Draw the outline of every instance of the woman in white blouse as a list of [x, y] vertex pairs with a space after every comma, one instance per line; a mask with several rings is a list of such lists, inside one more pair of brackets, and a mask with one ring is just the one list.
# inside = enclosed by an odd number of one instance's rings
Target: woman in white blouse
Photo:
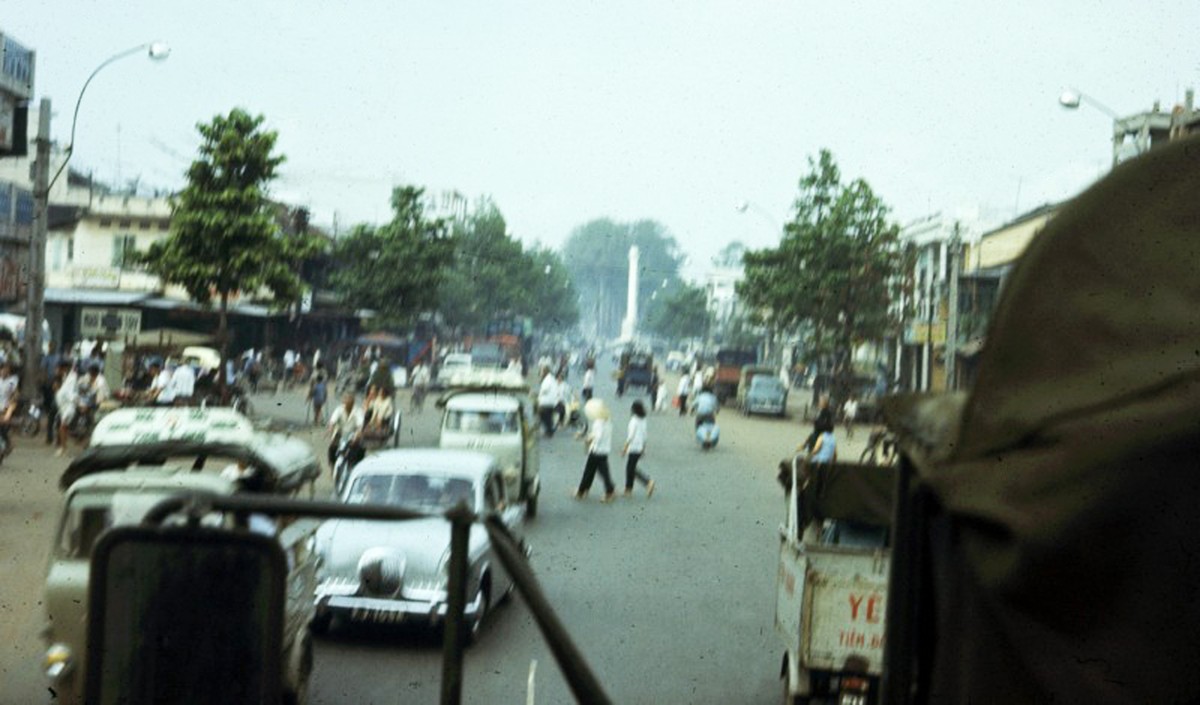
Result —
[[652, 496], [655, 489], [655, 482], [637, 468], [640, 459], [644, 452], [645, 448], [647, 433], [646, 409], [641, 400], [633, 401], [631, 409], [632, 413], [627, 430], [627, 439], [621, 454], [627, 456], [625, 488], [624, 493], [626, 497], [631, 497], [636, 478], [646, 486], [647, 497]]

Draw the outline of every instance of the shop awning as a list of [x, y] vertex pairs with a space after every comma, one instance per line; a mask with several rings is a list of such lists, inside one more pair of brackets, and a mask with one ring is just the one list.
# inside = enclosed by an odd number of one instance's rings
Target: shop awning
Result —
[[126, 306], [138, 304], [151, 298], [152, 294], [148, 292], [138, 292], [92, 289], [46, 288], [44, 294], [44, 302], [48, 304], [116, 306]]

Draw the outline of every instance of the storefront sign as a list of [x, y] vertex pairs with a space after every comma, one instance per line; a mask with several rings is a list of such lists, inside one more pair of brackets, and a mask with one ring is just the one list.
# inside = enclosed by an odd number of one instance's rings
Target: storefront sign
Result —
[[81, 311], [80, 326], [80, 334], [84, 337], [90, 338], [105, 337], [122, 337], [128, 335], [135, 335], [141, 331], [141, 310], [92, 307], [83, 307]]

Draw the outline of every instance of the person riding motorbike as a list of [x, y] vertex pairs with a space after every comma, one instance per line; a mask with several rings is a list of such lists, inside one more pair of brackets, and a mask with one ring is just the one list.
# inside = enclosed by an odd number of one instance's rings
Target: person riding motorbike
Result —
[[356, 407], [354, 393], [346, 393], [342, 399], [342, 405], [331, 415], [328, 425], [331, 434], [328, 449], [328, 458], [331, 469], [335, 466], [336, 456], [341, 439], [346, 438], [350, 439], [347, 451], [347, 461], [351, 469], [365, 456], [365, 451], [362, 446], [361, 439], [365, 424], [363, 410]]
[[696, 415], [695, 426], [698, 428], [705, 423], [715, 423], [715, 417], [718, 412], [719, 406], [718, 398], [709, 386], [705, 386], [695, 398], [695, 411]]

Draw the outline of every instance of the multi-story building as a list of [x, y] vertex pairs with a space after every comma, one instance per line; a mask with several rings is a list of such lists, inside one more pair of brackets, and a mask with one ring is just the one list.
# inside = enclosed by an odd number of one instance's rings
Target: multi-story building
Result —
[[947, 388], [946, 349], [948, 322], [951, 311], [949, 300], [957, 262], [964, 247], [978, 240], [981, 232], [997, 216], [978, 208], [967, 208], [952, 214], [939, 212], [910, 222], [901, 229], [900, 238], [902, 243], [913, 248], [915, 256], [914, 267], [909, 278], [911, 283], [898, 302], [894, 313], [903, 323], [901, 337], [896, 341], [892, 361], [893, 380], [901, 390], [927, 391]]
[[718, 329], [722, 328], [739, 313], [740, 309], [736, 289], [737, 283], [741, 281], [744, 275], [744, 270], [740, 267], [714, 266], [705, 276], [706, 307]]

